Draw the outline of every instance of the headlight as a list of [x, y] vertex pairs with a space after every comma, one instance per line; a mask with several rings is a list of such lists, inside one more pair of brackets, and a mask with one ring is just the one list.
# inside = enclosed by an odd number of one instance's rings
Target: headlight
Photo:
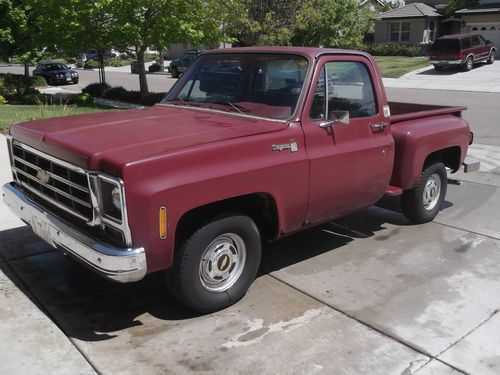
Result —
[[100, 180], [101, 193], [102, 207], [102, 212], [104, 216], [120, 221], [122, 220], [122, 199], [121, 188], [116, 182], [106, 178], [101, 177]]

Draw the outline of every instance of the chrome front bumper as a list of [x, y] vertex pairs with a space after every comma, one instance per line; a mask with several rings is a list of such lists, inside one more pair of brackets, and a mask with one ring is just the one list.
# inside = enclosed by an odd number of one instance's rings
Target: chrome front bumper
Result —
[[66, 223], [47, 211], [27, 197], [13, 182], [3, 185], [3, 199], [7, 206], [20, 218], [30, 226], [34, 232], [54, 248], [59, 248], [81, 261], [87, 266], [101, 275], [119, 282], [131, 282], [140, 280], [146, 275], [147, 269], [145, 250], [141, 248], [130, 249], [113, 247], [100, 243], [84, 234], [74, 227]]

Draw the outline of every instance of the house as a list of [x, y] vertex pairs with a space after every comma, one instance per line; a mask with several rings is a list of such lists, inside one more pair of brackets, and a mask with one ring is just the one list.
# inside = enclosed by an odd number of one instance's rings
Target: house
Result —
[[[449, 1], [441, 0], [406, 0], [406, 6], [380, 14], [375, 24], [375, 30], [374, 43], [391, 43], [419, 45], [432, 43], [438, 36], [461, 33], [479, 33], [500, 47], [500, 0], [480, 0], [478, 5], [470, 8], [457, 11], [454, 15], [445, 17], [443, 11]], [[500, 48], [497, 48], [497, 56], [500, 57]]]
[[414, 2], [393, 10], [380, 14], [375, 24], [375, 32], [374, 41], [376, 44], [381, 43], [392, 43], [417, 45], [431, 43], [437, 36], [439, 21], [442, 16], [436, 8], [421, 2]]
[[[481, 0], [477, 6], [466, 9], [463, 9], [456, 12], [457, 16], [461, 17], [462, 32], [467, 33], [479, 33], [485, 38], [490, 40], [499, 47], [500, 47], [500, 0]], [[497, 49], [497, 57], [500, 57], [500, 48]]]

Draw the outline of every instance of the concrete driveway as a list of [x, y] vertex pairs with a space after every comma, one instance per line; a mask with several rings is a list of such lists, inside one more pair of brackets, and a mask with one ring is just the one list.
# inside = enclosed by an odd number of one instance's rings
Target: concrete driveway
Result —
[[469, 73], [456, 68], [451, 68], [441, 71], [437, 71], [431, 66], [411, 72], [398, 79], [384, 78], [384, 83], [385, 87], [400, 88], [427, 89], [440, 90], [466, 91], [481, 92], [500, 93], [500, 61], [496, 61], [494, 64], [490, 65], [482, 63], [478, 64]]
[[[126, 285], [114, 284], [98, 277], [42, 242], [0, 204], [0, 361], [3, 374], [93, 374], [149, 374], [220, 373], [275, 374], [498, 374], [500, 370], [500, 225], [500, 176], [479, 172], [471, 177], [461, 176], [466, 180], [462, 186], [450, 186], [445, 207], [435, 222], [413, 226], [397, 211], [398, 201], [382, 201], [382, 207], [374, 207], [266, 246], [260, 274], [247, 295], [235, 305], [218, 313], [202, 316], [194, 314], [176, 303], [166, 291], [162, 274], [153, 275], [138, 283]], [[8, 161], [4, 139], [0, 139], [0, 182], [9, 181]]]

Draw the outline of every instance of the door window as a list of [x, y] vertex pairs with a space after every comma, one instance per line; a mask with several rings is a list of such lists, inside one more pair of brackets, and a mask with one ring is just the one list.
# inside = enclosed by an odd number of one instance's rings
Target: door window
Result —
[[475, 47], [482, 45], [481, 44], [479, 36], [473, 36], [472, 39], [472, 45]]
[[462, 48], [463, 49], [470, 49], [471, 47], [471, 42], [470, 38], [465, 38], [461, 40]]
[[325, 64], [319, 77], [316, 87], [310, 112], [310, 118], [317, 120], [329, 119], [331, 117], [326, 115], [336, 111], [348, 111], [351, 118], [371, 117], [377, 114], [377, 105], [370, 75], [368, 70], [364, 64], [360, 62], [347, 62], [338, 61], [334, 62], [329, 62]]

